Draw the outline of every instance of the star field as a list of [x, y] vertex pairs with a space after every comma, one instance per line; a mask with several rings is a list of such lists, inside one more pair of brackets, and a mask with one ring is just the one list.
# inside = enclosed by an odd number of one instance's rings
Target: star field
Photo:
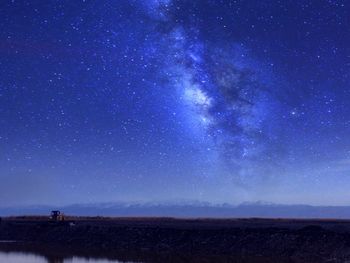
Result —
[[349, 204], [350, 168], [350, 91], [349, 87], [350, 58], [349, 3], [345, 1], [238, 1], [182, 0], [24, 1], [1, 2], [0, 16], [0, 205], [95, 203], [120, 201], [131, 202], [158, 202], [195, 200], [216, 203], [234, 203], [264, 201], [276, 203], [299, 203], [332, 205]]

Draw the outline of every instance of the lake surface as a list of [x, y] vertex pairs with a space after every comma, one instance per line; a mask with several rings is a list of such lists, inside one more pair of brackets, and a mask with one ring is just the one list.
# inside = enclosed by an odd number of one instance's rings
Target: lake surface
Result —
[[294, 263], [289, 260], [280, 260], [264, 258], [244, 258], [244, 259], [231, 256], [204, 256], [199, 257], [197, 256], [185, 257], [181, 255], [149, 255], [146, 257], [127, 253], [122, 255], [100, 255], [79, 252], [78, 254], [68, 250], [59, 251], [55, 248], [36, 248], [24, 246], [20, 243], [5, 241], [0, 244], [0, 263], [141, 263], [145, 262], [150, 263], [170, 262], [175, 263], [196, 263], [200, 262], [211, 263], [213, 262], [218, 263], [271, 263]]
[[[0, 251], [0, 262], [13, 263], [120, 263], [123, 261], [104, 259], [98, 259], [78, 257], [73, 256], [73, 257], [48, 256], [38, 255], [33, 253], [23, 252], [4, 252]], [[127, 263], [135, 263], [129, 261]], [[123, 263], [126, 263], [124, 260]]]
[[[35, 252], [3, 251], [0, 250], [0, 262], [3, 263], [67, 263], [141, 263], [144, 261], [131, 261], [111, 259], [96, 258], [76, 256], [68, 256], [46, 255]], [[215, 260], [211, 260], [207, 258], [203, 259], [183, 259], [177, 260], [171, 257], [171, 262], [187, 263], [196, 262], [196, 263], [201, 262], [235, 263], [276, 263], [275, 260], [245, 260], [229, 258], [220, 258], [220, 257]], [[169, 262], [169, 258], [164, 261], [163, 260], [159, 261], [159, 260], [153, 261], [158, 263], [161, 262]], [[283, 263], [289, 263], [291, 262], [279, 261], [276, 262]], [[145, 260], [148, 262], [154, 262], [151, 260]]]

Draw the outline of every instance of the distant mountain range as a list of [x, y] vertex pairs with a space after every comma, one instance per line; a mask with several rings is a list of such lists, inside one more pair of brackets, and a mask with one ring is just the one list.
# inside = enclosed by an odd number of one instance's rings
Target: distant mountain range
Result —
[[136, 216], [163, 217], [212, 217], [219, 218], [238, 217], [242, 218], [249, 217], [276, 218], [329, 218], [350, 219], [350, 206], [321, 206], [299, 205], [281, 205], [261, 203], [246, 203], [239, 205], [232, 205], [226, 204], [218, 205], [214, 205], [207, 203], [196, 203], [160, 204], [151, 203], [145, 204], [110, 203], [94, 204], [78, 204], [60, 207], [52, 206], [40, 206], [6, 207], [0, 207], [0, 216], [23, 215], [48, 215], [51, 210], [62, 210], [66, 215], [87, 216], [123, 216], [132, 217]]

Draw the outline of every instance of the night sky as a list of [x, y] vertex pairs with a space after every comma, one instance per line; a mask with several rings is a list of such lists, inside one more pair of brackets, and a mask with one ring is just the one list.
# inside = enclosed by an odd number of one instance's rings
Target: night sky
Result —
[[185, 202], [194, 201], [235, 204], [260, 201], [285, 204], [350, 205], [350, 5], [349, 1], [257, 0], [238, 1], [190, 0], [72, 0], [50, 1], [2, 0], [0, 4], [0, 205], [95, 203], [104, 202]]

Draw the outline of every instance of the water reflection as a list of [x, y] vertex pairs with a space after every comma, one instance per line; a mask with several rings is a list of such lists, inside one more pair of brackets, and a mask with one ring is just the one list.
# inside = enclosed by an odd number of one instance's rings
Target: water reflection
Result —
[[19, 243], [14, 243], [10, 244], [0, 244], [0, 262], [13, 263], [142, 263], [195, 263], [277, 263], [294, 263], [290, 260], [272, 258], [243, 258], [231, 256], [216, 255], [186, 256], [179, 254], [175, 255], [152, 253], [142, 254], [125, 251], [124, 252], [110, 255], [97, 253], [99, 254], [83, 251], [71, 251], [66, 249], [62, 250], [55, 247], [34, 247]]
[[[16, 252], [1, 252], [0, 250], [0, 262], [13, 263], [120, 263], [122, 262], [117, 260], [101, 259], [97, 259], [77, 257], [52, 256], [50, 256], [36, 255], [32, 253]], [[129, 261], [128, 263], [133, 263]], [[122, 263], [126, 263], [125, 261]]]

